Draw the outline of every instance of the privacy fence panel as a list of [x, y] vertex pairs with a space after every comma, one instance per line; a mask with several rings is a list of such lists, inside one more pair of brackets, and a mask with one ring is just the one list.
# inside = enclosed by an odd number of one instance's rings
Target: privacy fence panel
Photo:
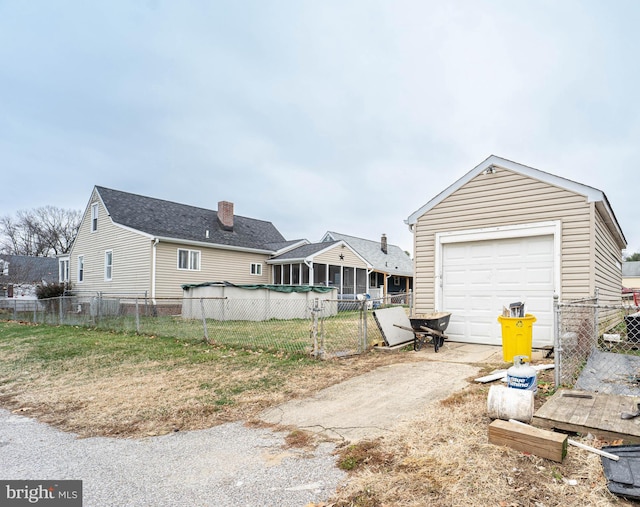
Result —
[[629, 388], [637, 393], [640, 386], [640, 307], [631, 304], [609, 305], [599, 304], [597, 294], [594, 298], [562, 303], [556, 301], [554, 306], [556, 319], [554, 352], [555, 360], [555, 384], [561, 386], [615, 393], [623, 393]]

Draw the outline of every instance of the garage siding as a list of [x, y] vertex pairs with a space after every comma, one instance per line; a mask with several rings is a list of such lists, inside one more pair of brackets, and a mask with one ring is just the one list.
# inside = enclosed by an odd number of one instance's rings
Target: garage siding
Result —
[[602, 304], [621, 304], [621, 299], [622, 275], [621, 271], [622, 259], [620, 248], [616, 244], [606, 225], [600, 212], [595, 208], [595, 276], [594, 283], [599, 292], [599, 299]]
[[414, 230], [415, 260], [415, 310], [418, 314], [435, 310], [435, 233], [532, 223], [559, 219], [562, 225], [561, 276], [562, 299], [582, 297], [589, 292], [593, 277], [589, 259], [592, 238], [590, 222], [592, 208], [584, 196], [503, 168], [498, 168], [495, 174], [479, 174], [458, 189], [417, 219]]

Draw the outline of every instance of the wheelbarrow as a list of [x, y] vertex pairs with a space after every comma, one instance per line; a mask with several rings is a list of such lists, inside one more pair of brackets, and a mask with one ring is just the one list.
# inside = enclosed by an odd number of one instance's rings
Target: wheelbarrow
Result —
[[451, 314], [448, 312], [436, 312], [427, 314], [418, 314], [410, 319], [411, 328], [394, 324], [397, 327], [413, 332], [414, 336], [414, 350], [419, 350], [427, 343], [432, 342], [436, 353], [443, 344], [447, 337], [444, 332], [448, 326]]

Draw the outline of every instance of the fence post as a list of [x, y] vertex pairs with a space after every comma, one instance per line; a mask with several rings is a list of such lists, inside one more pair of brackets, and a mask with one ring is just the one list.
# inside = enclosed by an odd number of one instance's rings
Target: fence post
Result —
[[311, 335], [313, 346], [313, 356], [317, 359], [319, 355], [318, 344], [318, 322], [319, 302], [318, 297], [314, 299], [313, 307], [311, 312], [312, 314]]
[[34, 324], [37, 323], [37, 310], [38, 300], [37, 298], [34, 302], [33, 315], [33, 322]]
[[138, 297], [136, 297], [135, 302], [135, 312], [136, 332], [138, 334], [140, 334], [140, 327], [139, 308], [139, 302]]
[[597, 286], [595, 289], [595, 297], [594, 320], [594, 334], [592, 346], [596, 346], [598, 342], [599, 330], [599, 289]]
[[562, 350], [560, 338], [560, 317], [559, 298], [557, 294], [554, 294], [553, 298], [554, 316], [554, 378], [555, 388], [558, 389], [560, 385], [561, 373], [561, 360]]
[[362, 345], [361, 343], [362, 348], [361, 353], [363, 353], [367, 350], [368, 340], [367, 312], [367, 306], [368, 302], [365, 298], [362, 302], [362, 311], [363, 319], [362, 317], [363, 324], [363, 328]]
[[210, 344], [206, 320], [204, 305], [203, 299], [201, 296], [200, 301], [201, 313], [203, 324], [204, 334], [205, 340], [207, 344]]
[[14, 305], [13, 320], [16, 320], [17, 322], [17, 299], [15, 299], [15, 294], [14, 296], [14, 301], [13, 299]]

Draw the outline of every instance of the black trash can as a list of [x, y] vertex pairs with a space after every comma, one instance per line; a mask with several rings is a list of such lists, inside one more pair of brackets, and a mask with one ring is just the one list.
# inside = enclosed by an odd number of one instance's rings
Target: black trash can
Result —
[[639, 312], [625, 316], [625, 322], [627, 331], [627, 335], [628, 341], [636, 343], [640, 343], [640, 312]]

